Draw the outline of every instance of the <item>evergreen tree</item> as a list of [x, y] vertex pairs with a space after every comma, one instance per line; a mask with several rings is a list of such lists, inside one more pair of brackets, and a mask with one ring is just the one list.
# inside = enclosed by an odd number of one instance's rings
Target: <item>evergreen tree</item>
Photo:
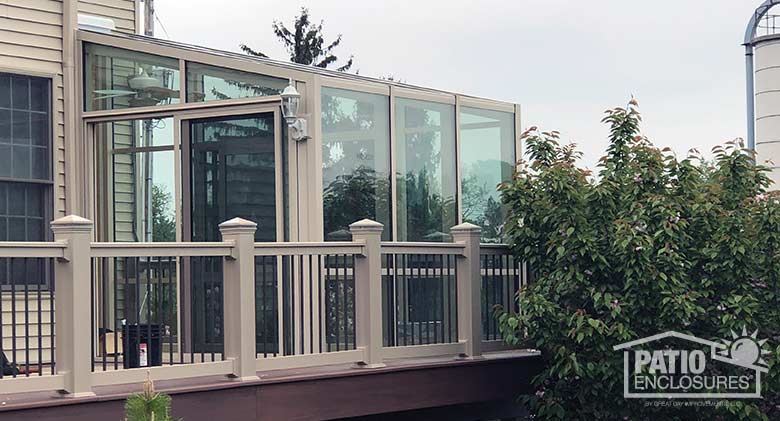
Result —
[[128, 398], [125, 405], [125, 421], [175, 421], [176, 419], [172, 418], [170, 414], [171, 408], [171, 397], [167, 395], [159, 393], [154, 390], [154, 385], [148, 373], [147, 378], [144, 384], [143, 392], [138, 394], [133, 395]]
[[[311, 65], [322, 68], [327, 68], [338, 60], [337, 56], [333, 53], [336, 47], [340, 45], [342, 38], [340, 33], [333, 42], [327, 43], [324, 38], [322, 20], [317, 26], [311, 23], [308, 8], [302, 7], [300, 15], [295, 17], [292, 31], [280, 21], [274, 21], [273, 26], [274, 33], [282, 42], [290, 55], [290, 61], [300, 64]], [[250, 55], [267, 58], [266, 54], [255, 50], [245, 44], [240, 44], [241, 50]], [[345, 64], [335, 69], [339, 71], [346, 71], [350, 69], [353, 63], [353, 59], [351, 55]]]

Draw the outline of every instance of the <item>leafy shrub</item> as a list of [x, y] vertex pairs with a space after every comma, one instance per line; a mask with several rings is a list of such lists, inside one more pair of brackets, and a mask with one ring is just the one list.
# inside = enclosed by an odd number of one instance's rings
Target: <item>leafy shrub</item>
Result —
[[[507, 343], [541, 349], [544, 365], [542, 373], [532, 380], [537, 394], [524, 398], [535, 416], [542, 419], [697, 419], [707, 416], [717, 419], [778, 419], [780, 415], [780, 253], [780, 192], [768, 192], [767, 168], [754, 165], [752, 155], [743, 149], [739, 140], [714, 149], [714, 161], [705, 163], [694, 151], [680, 161], [668, 150], [657, 149], [640, 132], [637, 105], [633, 99], [627, 108], [609, 109], [603, 121], [610, 126], [609, 148], [600, 162], [598, 177], [575, 165], [579, 154], [573, 145], [560, 146], [557, 132], [540, 133], [535, 127], [523, 134], [528, 162], [523, 162], [513, 181], [501, 186], [503, 200], [510, 208], [506, 229], [514, 254], [528, 263], [536, 278], [518, 294], [520, 313], [498, 311], [502, 334]], [[772, 354], [764, 357], [769, 365], [769, 374], [762, 376], [764, 400], [733, 400], [731, 405], [674, 409], [644, 405], [647, 401], [623, 398], [622, 353], [612, 349], [617, 344], [673, 329], [708, 339], [730, 338], [730, 330], [741, 331], [743, 325], [760, 331], [761, 337], [769, 337]]]

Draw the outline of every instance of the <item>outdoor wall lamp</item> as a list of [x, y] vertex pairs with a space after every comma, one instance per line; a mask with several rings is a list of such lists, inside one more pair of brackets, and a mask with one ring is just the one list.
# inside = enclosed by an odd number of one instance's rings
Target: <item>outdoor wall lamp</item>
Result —
[[301, 142], [311, 138], [308, 134], [306, 119], [298, 116], [301, 95], [294, 86], [292, 78], [287, 86], [280, 95], [282, 99], [282, 114], [288, 126], [291, 138], [297, 142]]

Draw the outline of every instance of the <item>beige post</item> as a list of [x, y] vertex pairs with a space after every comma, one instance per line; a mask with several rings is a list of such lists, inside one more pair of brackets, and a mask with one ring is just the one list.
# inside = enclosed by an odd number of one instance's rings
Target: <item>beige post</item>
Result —
[[91, 309], [93, 304], [90, 300], [91, 268], [91, 241], [93, 225], [91, 221], [74, 215], [70, 215], [50, 222], [55, 241], [67, 243], [64, 257], [55, 260], [54, 275], [56, 284], [55, 313], [56, 332], [55, 341], [55, 360], [58, 374], [64, 375], [64, 391], [71, 397], [95, 396], [92, 390], [91, 355]]
[[464, 255], [457, 259], [457, 281], [458, 339], [466, 341], [465, 351], [462, 356], [468, 358], [482, 358], [482, 352], [481, 348], [482, 342], [481, 297], [480, 243], [481, 228], [471, 223], [463, 223], [452, 228], [451, 231], [454, 242], [465, 244]]
[[239, 218], [235, 218], [218, 225], [224, 242], [233, 242], [234, 246], [232, 256], [224, 258], [223, 279], [224, 319], [224, 352], [227, 359], [233, 359], [233, 376], [242, 381], [259, 379], [256, 373], [255, 277], [254, 235], [258, 224]]
[[355, 326], [357, 347], [364, 348], [364, 361], [357, 367], [370, 368], [377, 368], [384, 367], [381, 354], [383, 343], [382, 318], [381, 252], [381, 236], [383, 229], [383, 224], [368, 219], [364, 219], [349, 225], [353, 241], [365, 241], [365, 256], [356, 256], [354, 269], [355, 277]]

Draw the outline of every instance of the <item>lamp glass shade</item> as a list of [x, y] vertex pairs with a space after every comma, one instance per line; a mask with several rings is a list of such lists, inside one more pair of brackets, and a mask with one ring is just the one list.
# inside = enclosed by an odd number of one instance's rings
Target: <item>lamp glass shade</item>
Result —
[[282, 113], [284, 118], [296, 118], [298, 115], [300, 100], [300, 95], [293, 85], [291, 80], [291, 84], [287, 86], [281, 94], [282, 100]]

